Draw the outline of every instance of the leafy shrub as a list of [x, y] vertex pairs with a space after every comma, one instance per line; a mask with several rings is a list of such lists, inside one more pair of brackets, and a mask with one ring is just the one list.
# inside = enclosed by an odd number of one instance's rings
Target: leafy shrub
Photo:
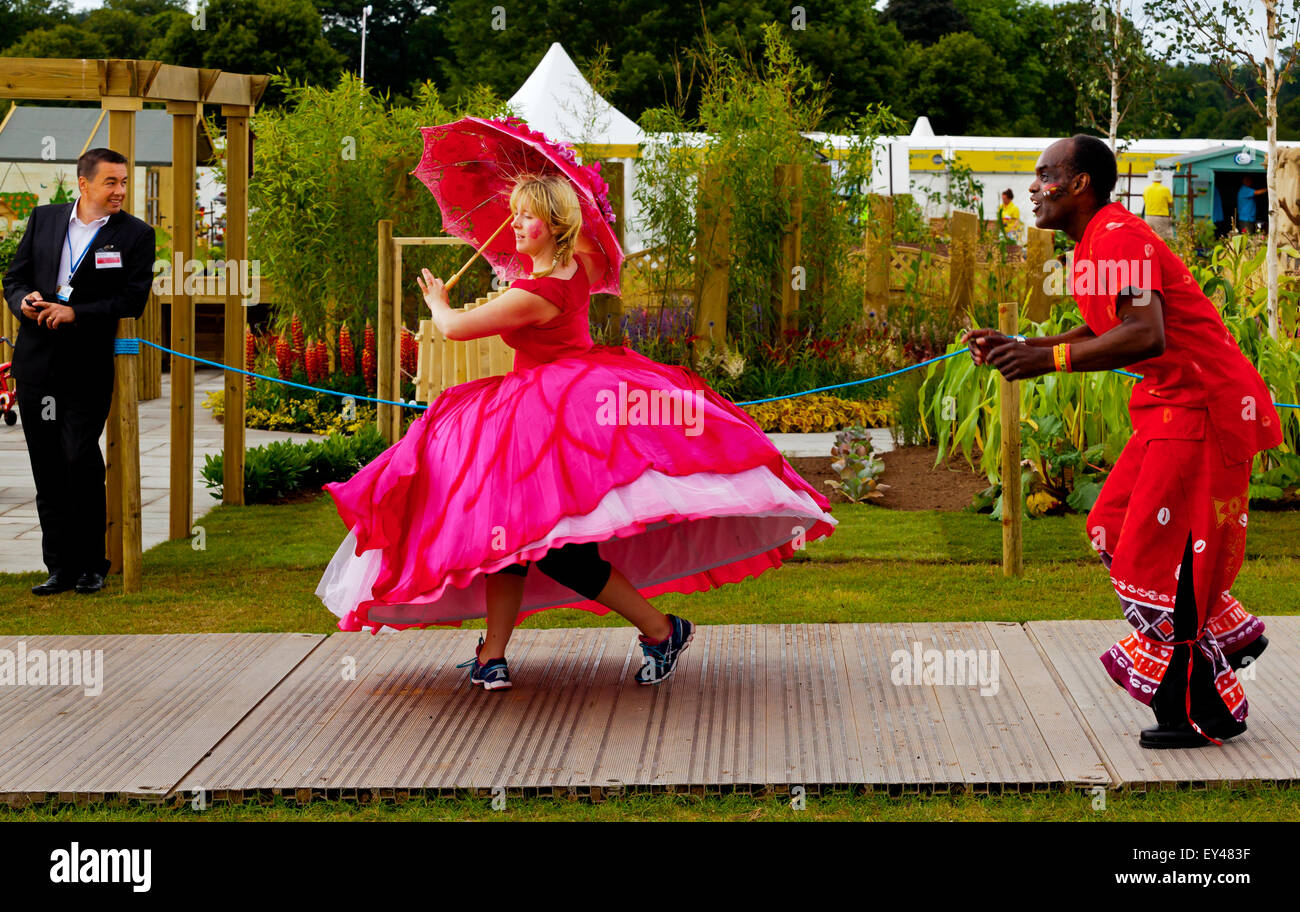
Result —
[[840, 475], [839, 480], [827, 480], [824, 484], [841, 493], [853, 503], [859, 503], [865, 500], [881, 498], [889, 486], [878, 483], [877, 479], [885, 467], [874, 455], [872, 442], [868, 430], [860, 425], [842, 430], [838, 433], [831, 454], [834, 458], [831, 469]]
[[[325, 483], [348, 480], [362, 467], [384, 451], [386, 444], [377, 427], [373, 424], [362, 427], [354, 436], [332, 435], [323, 440], [300, 443], [277, 441], [245, 451], [245, 504], [275, 502], [301, 490], [319, 489]], [[220, 499], [223, 495], [223, 460], [221, 452], [206, 457], [202, 475], [214, 498]]]
[[869, 427], [889, 427], [892, 417], [892, 408], [887, 401], [860, 402], [819, 395], [811, 395], [802, 397], [743, 407], [765, 432], [820, 432], [835, 431], [854, 426]]

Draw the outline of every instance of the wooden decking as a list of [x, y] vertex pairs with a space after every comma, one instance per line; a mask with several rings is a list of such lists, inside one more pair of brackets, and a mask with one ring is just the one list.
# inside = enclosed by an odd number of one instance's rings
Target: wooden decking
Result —
[[[672, 679], [647, 688], [631, 680], [641, 657], [630, 627], [517, 630], [509, 648], [513, 690], [488, 694], [467, 684], [467, 670], [453, 667], [473, 654], [477, 631], [414, 631], [393, 635], [227, 634], [0, 638], [0, 650], [103, 649], [103, 692], [91, 697], [82, 685], [0, 685], [0, 799], [10, 804], [108, 799], [187, 800], [200, 791], [215, 802], [278, 794], [303, 802], [322, 797], [383, 798], [422, 793], [491, 793], [600, 796], [627, 791], [785, 793], [797, 785], [811, 792], [854, 787], [901, 793], [1153, 787], [1172, 784], [1287, 783], [1300, 780], [1300, 671], [1300, 618], [1266, 618], [1271, 644], [1246, 688], [1251, 707], [1250, 731], [1220, 748], [1156, 752], [1139, 749], [1135, 734], [1152, 716], [1107, 679], [1096, 657], [1128, 628], [1124, 621], [989, 623], [702, 626]], [[903, 676], [927, 650], [983, 663], [985, 678], [913, 684]]]

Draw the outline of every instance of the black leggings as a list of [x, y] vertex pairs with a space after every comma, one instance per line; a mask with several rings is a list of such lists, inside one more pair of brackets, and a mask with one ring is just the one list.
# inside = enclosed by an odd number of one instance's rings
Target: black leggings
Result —
[[[1199, 647], [1191, 644], [1173, 646], [1174, 651], [1164, 678], [1153, 696], [1151, 704], [1159, 723], [1172, 724], [1186, 721], [1187, 668], [1188, 650], [1192, 654], [1191, 715], [1199, 725], [1229, 724], [1233, 718], [1214, 685], [1211, 664]], [[1197, 612], [1193, 582], [1193, 561], [1192, 540], [1189, 534], [1179, 575], [1174, 610], [1174, 640], [1187, 640], [1196, 636]]]
[[[588, 599], [594, 600], [607, 584], [612, 573], [612, 565], [599, 556], [596, 542], [572, 543], [550, 550], [535, 563], [544, 574]], [[498, 571], [524, 577], [528, 571], [528, 562], [515, 564]]]

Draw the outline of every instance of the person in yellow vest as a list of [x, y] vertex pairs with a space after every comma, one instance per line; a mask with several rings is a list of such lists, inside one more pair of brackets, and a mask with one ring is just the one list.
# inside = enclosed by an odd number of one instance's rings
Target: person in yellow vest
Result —
[[1001, 193], [1001, 203], [998, 208], [997, 215], [1004, 237], [1010, 242], [1014, 243], [1018, 241], [1021, 226], [1020, 221], [1020, 214], [1018, 208], [1014, 203], [1012, 190], [1008, 188]]
[[1143, 191], [1144, 211], [1144, 219], [1163, 240], [1169, 242], [1174, 240], [1172, 212], [1173, 194], [1163, 183], [1163, 172], [1156, 171], [1151, 174], [1152, 183]]

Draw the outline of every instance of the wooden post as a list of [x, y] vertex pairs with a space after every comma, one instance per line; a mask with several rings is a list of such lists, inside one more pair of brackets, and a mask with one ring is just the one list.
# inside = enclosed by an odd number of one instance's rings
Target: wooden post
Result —
[[[377, 398], [394, 401], [392, 379], [395, 368], [393, 346], [394, 328], [393, 314], [394, 290], [394, 245], [392, 239], [392, 220], [385, 219], [378, 222], [378, 317], [376, 334], [377, 346]], [[377, 407], [377, 425], [386, 442], [390, 445], [396, 442], [398, 438], [393, 432], [395, 406], [380, 403]]]
[[[797, 164], [776, 166], [774, 178], [778, 193], [786, 197], [789, 207], [789, 216], [781, 237], [780, 271], [778, 275], [780, 310], [779, 327], [782, 333], [789, 329], [797, 328], [797, 316], [800, 300], [800, 291], [806, 287], [806, 267], [801, 262], [802, 178], [802, 166]], [[796, 275], [795, 269], [805, 270], [802, 274]]]
[[[894, 217], [894, 201], [892, 197], [871, 194], [868, 198], [867, 221], [864, 233], [865, 277], [864, 290], [864, 317], [874, 310], [876, 320], [884, 321], [887, 317], [890, 260], [892, 248]], [[871, 220], [871, 212], [879, 213], [879, 218]]]
[[729, 191], [722, 182], [721, 173], [715, 166], [709, 166], [701, 173], [696, 217], [698, 221], [696, 245], [696, 290], [697, 310], [695, 334], [699, 337], [695, 347], [697, 355], [714, 345], [725, 345], [727, 340], [727, 302], [729, 286], [731, 200]]
[[[121, 498], [118, 502], [118, 523], [116, 535], [119, 550], [124, 594], [141, 591], [142, 571], [142, 554], [141, 489], [138, 410], [136, 394], [137, 356], [132, 353], [119, 353], [115, 355], [113, 404], [110, 410], [108, 460], [119, 480]], [[134, 338], [137, 321], [133, 319], [119, 320], [117, 338]]]
[[[141, 550], [140, 523], [140, 493], [138, 427], [136, 416], [138, 391], [133, 356], [119, 355], [115, 357], [115, 377], [109, 419], [105, 430], [106, 450], [106, 550], [110, 563], [110, 572], [124, 572], [124, 592], [139, 591]], [[104, 97], [101, 102], [109, 123], [109, 147], [127, 158], [128, 189], [121, 208], [129, 214], [133, 210], [135, 167], [135, 112], [143, 108], [142, 100], [134, 98]], [[116, 333], [119, 338], [131, 338], [136, 336], [136, 319], [120, 319]], [[128, 565], [135, 576], [131, 580]]]
[[1027, 316], [1030, 321], [1041, 322], [1049, 317], [1052, 301], [1046, 289], [1050, 271], [1044, 269], [1045, 264], [1053, 263], [1053, 268], [1057, 267], [1054, 255], [1054, 231], [1029, 226], [1026, 246], [1025, 285], [1027, 289]]
[[[624, 163], [616, 160], [606, 160], [601, 162], [601, 175], [608, 185], [608, 199], [615, 218], [612, 228], [620, 248], [626, 252], [626, 236], [624, 186]], [[597, 323], [603, 328], [611, 319], [617, 321], [623, 313], [623, 306], [621, 296], [614, 294], [599, 294], [594, 296], [593, 301]]]
[[[227, 272], [223, 338], [225, 363], [230, 367], [243, 367], [247, 312], [241, 293], [242, 279], [246, 270], [251, 270], [247, 255], [247, 208], [249, 173], [249, 128], [250, 106], [223, 105], [222, 112], [226, 119], [226, 208], [225, 253]], [[224, 383], [223, 452], [223, 504], [244, 505], [246, 383], [243, 375], [227, 370]], [[237, 265], [233, 271], [229, 265], [232, 261]]]
[[196, 125], [201, 115], [201, 104], [194, 102], [167, 102], [166, 110], [172, 117], [172, 140], [174, 177], [172, 192], [173, 251], [171, 301], [171, 349], [179, 354], [170, 357], [171, 374], [169, 536], [172, 540], [186, 538], [192, 534], [194, 469], [193, 437], [194, 361], [180, 355], [194, 355], [194, 311], [192, 299], [185, 289], [186, 265], [194, 256], [194, 204]]
[[978, 217], [973, 213], [955, 209], [950, 216], [950, 226], [949, 302], [954, 313], [968, 313], [971, 309], [973, 300], [976, 245], [978, 230]]
[[[1022, 512], [1020, 410], [1020, 395], [1019, 382], [999, 378], [1001, 437], [1003, 565], [1004, 576], [1023, 577]], [[1018, 304], [1014, 301], [999, 304], [999, 330], [1010, 336], [1018, 332]]]

